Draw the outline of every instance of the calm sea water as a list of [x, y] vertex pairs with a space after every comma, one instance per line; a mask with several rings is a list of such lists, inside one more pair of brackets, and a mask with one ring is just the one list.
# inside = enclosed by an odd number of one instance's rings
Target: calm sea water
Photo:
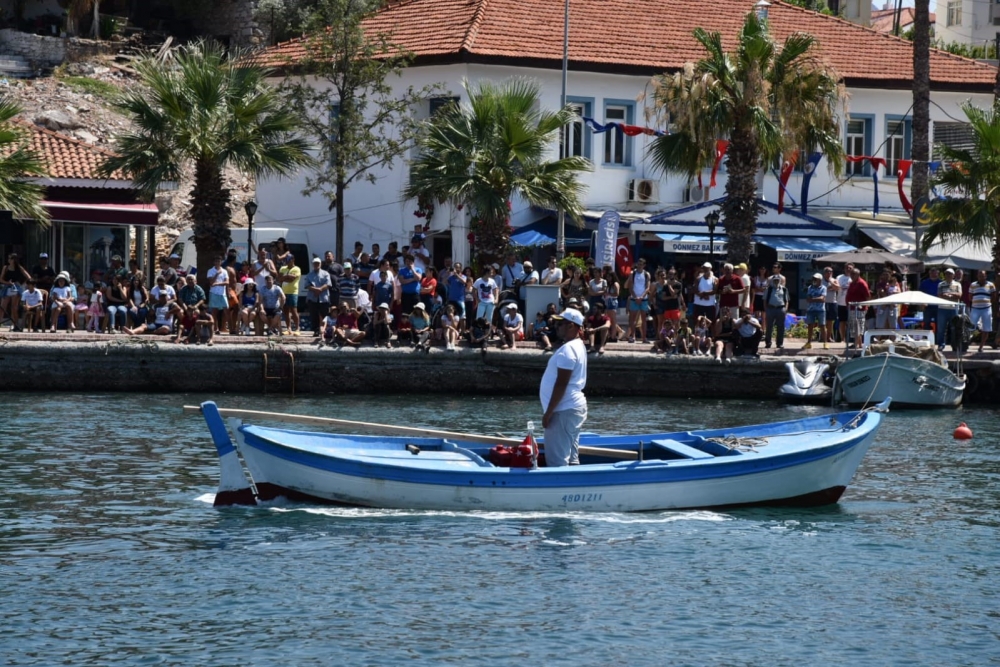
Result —
[[[0, 434], [0, 576], [3, 593], [0, 665], [465, 665], [979, 665], [1000, 663], [1000, 479], [998, 410], [892, 412], [841, 504], [822, 509], [661, 512], [641, 515], [452, 513], [355, 510], [288, 504], [259, 508], [212, 508], [217, 472], [215, 453], [201, 419], [180, 415], [180, 405], [206, 399], [200, 396], [6, 395]], [[523, 429], [523, 415], [539, 415], [534, 400], [444, 397], [430, 392], [413, 397], [276, 399], [217, 397], [222, 405], [487, 431]], [[589, 428], [601, 432], [704, 427], [788, 418], [820, 409], [783, 407], [773, 402], [606, 399], [592, 401]], [[977, 436], [968, 443], [950, 437], [959, 421], [967, 421]]]

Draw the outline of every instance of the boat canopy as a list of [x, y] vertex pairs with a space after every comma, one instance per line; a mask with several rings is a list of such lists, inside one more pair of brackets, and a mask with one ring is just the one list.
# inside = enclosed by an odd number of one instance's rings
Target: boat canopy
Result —
[[857, 305], [869, 306], [892, 305], [911, 305], [936, 306], [953, 309], [957, 309], [965, 304], [954, 302], [932, 295], [919, 291], [908, 291], [901, 292], [877, 299], [861, 302]]

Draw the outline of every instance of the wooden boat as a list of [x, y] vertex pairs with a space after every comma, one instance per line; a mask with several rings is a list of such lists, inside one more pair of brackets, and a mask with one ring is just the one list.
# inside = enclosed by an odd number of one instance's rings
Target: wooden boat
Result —
[[[814, 506], [834, 503], [840, 498], [873, 441], [889, 401], [875, 408], [761, 425], [635, 436], [587, 434], [581, 437], [581, 465], [565, 467], [512, 468], [495, 466], [486, 460], [491, 445], [501, 442], [519, 444], [520, 440], [240, 410], [221, 410], [211, 401], [184, 410], [203, 413], [219, 454], [222, 471], [215, 505], [250, 504], [283, 496], [292, 500], [384, 508], [443, 510], [555, 511], [619, 512], [754, 505]], [[331, 424], [361, 426], [398, 435], [344, 435], [243, 424], [238, 416], [297, 421], [316, 425]], [[222, 415], [228, 415], [236, 443], [231, 441]]]

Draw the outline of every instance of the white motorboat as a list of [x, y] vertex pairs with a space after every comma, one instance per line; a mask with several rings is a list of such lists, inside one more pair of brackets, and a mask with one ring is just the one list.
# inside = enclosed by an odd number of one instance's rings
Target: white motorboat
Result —
[[870, 330], [865, 332], [861, 356], [844, 362], [837, 367], [834, 389], [834, 402], [842, 400], [852, 405], [876, 403], [891, 395], [894, 405], [914, 407], [955, 407], [961, 404], [966, 383], [965, 376], [951, 371], [947, 362], [936, 346], [933, 332], [921, 330]]
[[801, 403], [829, 403], [831, 399], [832, 389], [827, 382], [830, 375], [830, 364], [820, 358], [811, 359], [806, 358], [791, 362], [786, 362], [785, 366], [789, 374], [789, 380], [778, 389], [778, 397], [788, 402]]

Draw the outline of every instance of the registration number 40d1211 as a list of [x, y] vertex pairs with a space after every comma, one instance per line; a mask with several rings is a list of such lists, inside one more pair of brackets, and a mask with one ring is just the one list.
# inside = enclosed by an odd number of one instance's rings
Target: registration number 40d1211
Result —
[[599, 493], [585, 493], [581, 494], [567, 494], [562, 496], [562, 501], [566, 503], [588, 502], [599, 501], [601, 500], [603, 494]]

